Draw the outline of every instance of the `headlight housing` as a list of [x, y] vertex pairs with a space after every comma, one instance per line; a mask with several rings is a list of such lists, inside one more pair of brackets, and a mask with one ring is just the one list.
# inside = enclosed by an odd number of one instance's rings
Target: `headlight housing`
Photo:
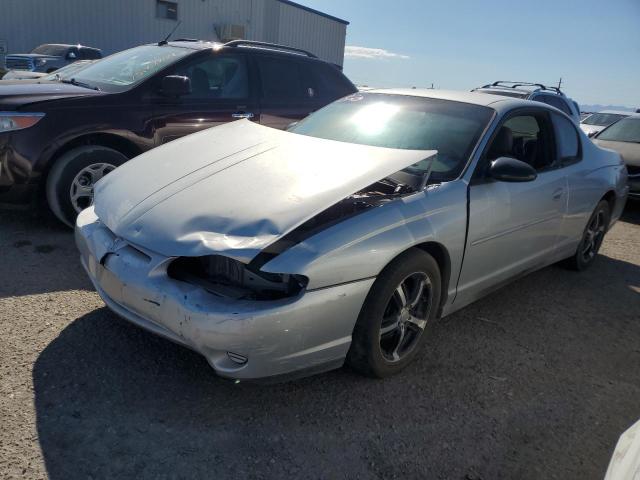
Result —
[[202, 287], [206, 290], [218, 296], [240, 300], [275, 300], [297, 296], [308, 284], [308, 279], [304, 276], [293, 274], [280, 274], [263, 272], [249, 264], [245, 264], [231, 258], [219, 255], [212, 255], [201, 257], [179, 257], [168, 266], [168, 274], [171, 278]]
[[36, 59], [35, 60], [35, 65], [37, 66], [41, 66], [47, 63], [47, 59], [42, 58], [38, 58]]
[[0, 112], [0, 133], [24, 129], [32, 126], [39, 122], [45, 115], [44, 113], [23, 112], [25, 113], [17, 112]]

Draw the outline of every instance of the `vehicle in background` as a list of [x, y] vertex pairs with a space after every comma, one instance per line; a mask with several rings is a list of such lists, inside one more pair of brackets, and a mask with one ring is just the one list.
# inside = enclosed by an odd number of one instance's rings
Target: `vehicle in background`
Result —
[[12, 54], [6, 56], [5, 62], [7, 70], [24, 70], [32, 72], [37, 72], [50, 73], [71, 63], [81, 60], [94, 60], [102, 58], [101, 50], [96, 48], [81, 45], [55, 44], [45, 44], [37, 47], [28, 54]]
[[69, 78], [73, 73], [98, 60], [79, 60], [50, 73], [34, 72], [23, 70], [11, 70], [2, 77], [2, 80], [35, 80], [39, 79], [46, 80], [57, 80], [56, 76], [63, 78]]
[[77, 217], [76, 240], [84, 267], [106, 304], [119, 315], [144, 328], [200, 352], [219, 375], [242, 380], [308, 375], [341, 366], [345, 361], [364, 374], [380, 377], [396, 374], [413, 360], [427, 337], [425, 329], [437, 317], [449, 315], [517, 277], [561, 260], [578, 271], [593, 264], [605, 235], [623, 210], [627, 192], [626, 171], [619, 154], [595, 146], [567, 115], [543, 103], [474, 93], [418, 89], [360, 91], [327, 106], [283, 132], [244, 120], [210, 129], [143, 154], [97, 183], [94, 204]]
[[[0, 177], [0, 202], [28, 203], [35, 198], [45, 198], [55, 216], [71, 227], [78, 213], [93, 202], [93, 183], [115, 168], [138, 154], [183, 136], [220, 124], [243, 118], [269, 126], [282, 129], [336, 99], [355, 92], [355, 86], [334, 66], [305, 51], [274, 44], [237, 40], [224, 44], [196, 41], [175, 41], [141, 46], [117, 53], [85, 67], [68, 78], [33, 82], [0, 82], [0, 150], [2, 157]], [[147, 182], [154, 172], [149, 172], [149, 176], [139, 181]]]
[[580, 122], [580, 128], [590, 137], [598, 133], [603, 130], [608, 126], [632, 114], [632, 112], [612, 110], [604, 110], [600, 112], [593, 113]]
[[633, 198], [640, 198], [640, 114], [632, 114], [607, 127], [593, 137], [593, 141], [601, 147], [614, 150], [620, 154], [626, 164], [628, 173], [629, 196]]
[[568, 97], [558, 87], [548, 87], [540, 83], [519, 82], [505, 81], [497, 81], [472, 90], [476, 92], [506, 96], [542, 102], [557, 108], [572, 118], [576, 123], [580, 123], [580, 109], [577, 103]]

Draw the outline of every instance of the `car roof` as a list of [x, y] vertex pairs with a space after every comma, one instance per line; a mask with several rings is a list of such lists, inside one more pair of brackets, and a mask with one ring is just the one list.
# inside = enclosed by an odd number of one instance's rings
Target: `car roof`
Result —
[[396, 95], [401, 95], [448, 100], [472, 104], [489, 107], [499, 110], [511, 108], [519, 106], [530, 106], [534, 104], [537, 106], [545, 105], [538, 102], [533, 102], [528, 100], [477, 92], [446, 90], [407, 88], [392, 88], [390, 89], [378, 89], [368, 90], [364, 93], [378, 93]]

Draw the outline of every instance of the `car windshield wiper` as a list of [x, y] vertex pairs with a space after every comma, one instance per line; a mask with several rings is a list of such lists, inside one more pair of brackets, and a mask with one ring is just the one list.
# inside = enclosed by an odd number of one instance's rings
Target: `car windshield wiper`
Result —
[[71, 80], [66, 79], [62, 79], [58, 80], [62, 83], [71, 84], [73, 85], [98, 91], [100, 91], [100, 88], [83, 82], [78, 81], [74, 78], [69, 79]]

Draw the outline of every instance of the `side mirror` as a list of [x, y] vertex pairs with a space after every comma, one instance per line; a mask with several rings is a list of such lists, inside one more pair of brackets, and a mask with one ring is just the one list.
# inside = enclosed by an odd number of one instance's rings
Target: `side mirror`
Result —
[[491, 163], [489, 170], [490, 177], [498, 181], [511, 182], [526, 182], [535, 180], [537, 176], [537, 172], [533, 167], [526, 163], [517, 159], [508, 157], [500, 157]]
[[178, 97], [190, 94], [192, 91], [190, 78], [185, 76], [171, 75], [163, 78], [161, 85], [163, 95], [171, 97]]
[[72, 60], [77, 58], [77, 55], [73, 52], [69, 52], [66, 57], [68, 59]]

